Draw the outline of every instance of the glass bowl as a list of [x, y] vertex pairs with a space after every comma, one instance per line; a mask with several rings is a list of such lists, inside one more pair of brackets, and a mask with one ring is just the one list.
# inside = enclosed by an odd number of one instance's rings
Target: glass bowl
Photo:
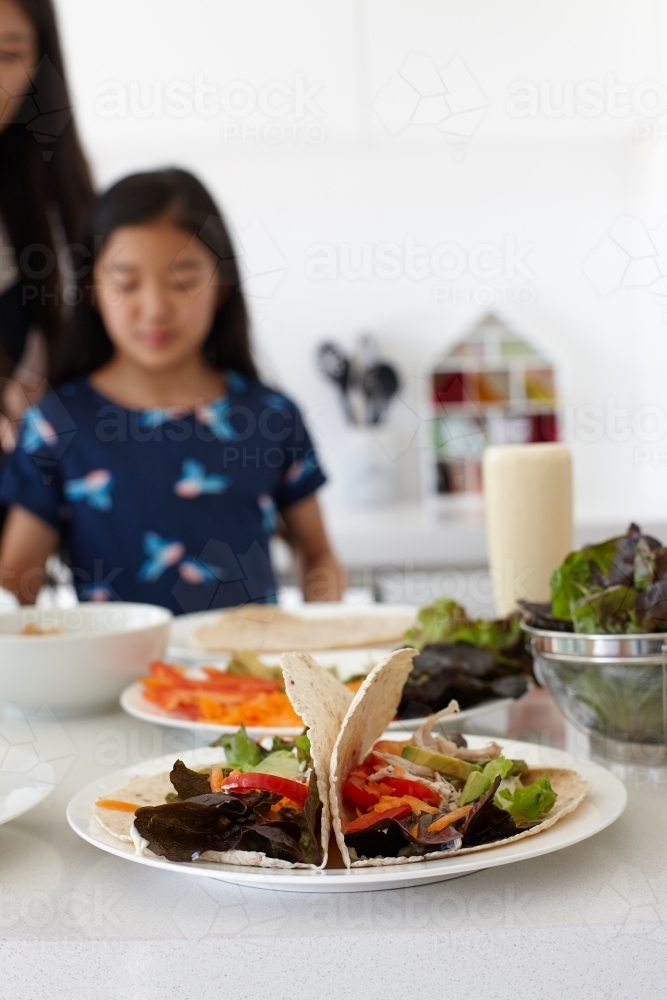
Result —
[[647, 765], [667, 763], [666, 735], [667, 729], [667, 672], [663, 652], [666, 634], [618, 635], [591, 635], [549, 631], [523, 626], [530, 636], [536, 678], [551, 694], [567, 720], [589, 737], [591, 753], [610, 760]]

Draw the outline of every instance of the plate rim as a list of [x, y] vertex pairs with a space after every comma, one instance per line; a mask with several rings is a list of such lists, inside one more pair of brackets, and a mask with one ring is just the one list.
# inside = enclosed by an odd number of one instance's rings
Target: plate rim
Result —
[[[99, 786], [122, 781], [148, 767], [167, 767], [175, 752], [124, 768], [90, 782], [70, 799], [66, 812], [67, 821], [74, 833], [93, 846], [123, 859], [155, 868], [198, 877], [207, 877], [255, 888], [298, 891], [358, 891], [372, 887], [377, 890], [422, 884], [530, 859], [559, 851], [596, 835], [619, 818], [627, 806], [627, 788], [613, 772], [589, 758], [578, 758], [566, 751], [507, 738], [511, 753], [521, 753], [524, 747], [534, 752], [527, 757], [554, 756], [559, 762], [542, 766], [567, 766], [575, 769], [591, 782], [593, 795], [596, 791], [595, 776], [603, 779], [607, 789], [596, 790], [605, 796], [609, 811], [603, 818], [594, 803], [584, 801], [579, 808], [588, 805], [597, 811], [597, 822], [592, 816], [589, 826], [577, 829], [550, 846], [538, 838], [525, 838], [515, 845], [507, 844], [482, 852], [409, 864], [347, 869], [274, 869], [251, 866], [222, 865], [214, 862], [194, 863], [174, 863], [162, 858], [150, 858], [132, 853], [126, 848], [105, 843], [79, 822], [78, 812], [87, 810], [89, 824], [93, 799], [108, 792]], [[560, 829], [577, 815], [577, 810], [546, 831], [545, 835]], [[485, 738], [470, 734], [466, 738], [483, 744]], [[186, 757], [200, 752], [205, 748], [185, 752]]]
[[[26, 778], [27, 781], [32, 781], [31, 785], [24, 786], [28, 787], [39, 793], [34, 801], [29, 804], [16, 808], [5, 816], [0, 810], [0, 825], [10, 822], [35, 808], [55, 789], [57, 781], [57, 774], [52, 762], [40, 760], [35, 766], [48, 773], [50, 777], [30, 778]], [[1, 772], [7, 774], [12, 772]], [[16, 745], [20, 747], [21, 743]]]

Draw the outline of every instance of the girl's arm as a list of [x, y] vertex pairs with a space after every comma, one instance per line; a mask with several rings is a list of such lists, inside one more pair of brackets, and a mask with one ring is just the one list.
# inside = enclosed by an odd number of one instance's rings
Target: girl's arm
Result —
[[333, 554], [326, 533], [319, 504], [315, 496], [312, 495], [280, 511], [287, 531], [286, 538], [300, 563], [302, 589], [305, 601], [336, 601], [341, 599], [346, 585], [346, 573]]
[[45, 567], [48, 557], [56, 551], [59, 537], [57, 532], [44, 521], [20, 506], [12, 506], [7, 515], [0, 548], [0, 585], [15, 594], [21, 604], [26, 605], [34, 604], [38, 593], [45, 580]]

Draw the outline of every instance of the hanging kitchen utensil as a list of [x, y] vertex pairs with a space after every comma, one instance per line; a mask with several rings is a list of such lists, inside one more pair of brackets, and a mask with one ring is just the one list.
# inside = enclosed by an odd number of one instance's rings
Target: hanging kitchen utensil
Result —
[[375, 337], [367, 332], [357, 336], [350, 360], [349, 389], [350, 404], [357, 423], [369, 427], [371, 423], [371, 410], [369, 397], [364, 387], [364, 378], [368, 369], [379, 362], [377, 343]]
[[317, 350], [317, 358], [319, 367], [322, 374], [339, 387], [345, 414], [349, 423], [356, 423], [350, 403], [349, 393], [350, 371], [350, 361], [339, 346], [332, 342], [323, 342]]
[[374, 425], [380, 424], [391, 401], [398, 391], [399, 381], [396, 371], [393, 367], [385, 363], [378, 363], [368, 368], [363, 377], [363, 389], [369, 401], [369, 424]]

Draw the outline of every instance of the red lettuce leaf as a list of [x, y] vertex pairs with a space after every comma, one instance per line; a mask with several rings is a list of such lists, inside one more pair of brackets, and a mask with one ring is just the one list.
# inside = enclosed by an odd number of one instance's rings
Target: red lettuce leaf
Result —
[[180, 759], [175, 762], [170, 775], [170, 780], [180, 799], [184, 800], [197, 796], [205, 795], [211, 792], [208, 774], [203, 774], [189, 769]]
[[[277, 819], [271, 816], [270, 809], [281, 798], [273, 793], [258, 791], [239, 793], [205, 793], [153, 807], [142, 807], [135, 813], [135, 825], [140, 835], [146, 839], [151, 851], [172, 861], [193, 861], [206, 851], [224, 851], [236, 848], [263, 852], [269, 857], [295, 862], [319, 863], [321, 859], [320, 831], [321, 809], [314, 772], [309, 787], [309, 797], [303, 810], [291, 807], [281, 810]], [[176, 778], [175, 787], [187, 793], [197, 789], [199, 775], [178, 762], [171, 774]]]
[[427, 833], [426, 828], [433, 819], [432, 815], [424, 817], [418, 822], [419, 828], [416, 836], [410, 832], [417, 821], [414, 816], [399, 821], [379, 813], [377, 822], [370, 827], [358, 833], [346, 834], [345, 841], [349, 848], [353, 848], [358, 857], [374, 858], [381, 857], [417, 856], [440, 850], [453, 850], [460, 845], [461, 834], [451, 826], [435, 833]]
[[519, 832], [514, 820], [509, 813], [495, 805], [493, 800], [502, 779], [498, 776], [487, 793], [477, 801], [468, 815], [462, 833], [462, 847], [473, 847], [503, 839], [513, 836]]

